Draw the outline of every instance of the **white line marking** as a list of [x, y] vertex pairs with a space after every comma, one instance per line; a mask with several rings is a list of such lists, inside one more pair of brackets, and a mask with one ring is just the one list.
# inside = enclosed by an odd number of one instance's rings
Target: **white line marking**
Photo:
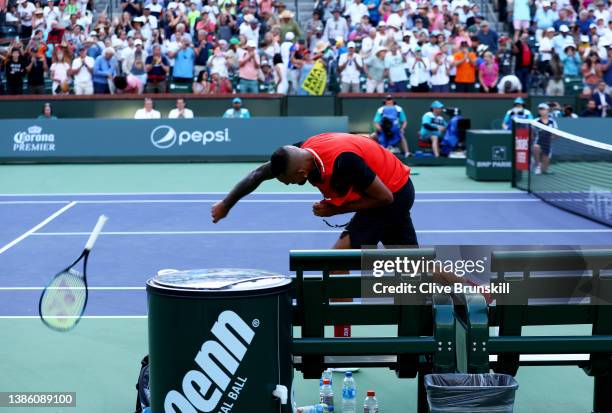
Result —
[[[148, 204], [171, 203], [185, 204], [196, 203], [216, 203], [219, 199], [113, 199], [111, 200], [78, 200], [78, 204]], [[414, 203], [461, 203], [466, 202], [470, 203], [487, 202], [544, 202], [539, 199], [531, 198], [441, 198], [437, 199], [416, 199]], [[252, 203], [256, 204], [263, 203], [312, 203], [320, 201], [320, 199], [244, 199], [238, 203]], [[7, 205], [20, 204], [54, 204], [67, 203], [70, 201], [29, 201], [0, 201], [0, 205], [9, 204]]]
[[63, 207], [52, 214], [44, 220], [17, 238], [10, 242], [0, 249], [0, 255], [6, 251], [24, 239], [33, 234], [40, 229], [60, 215], [77, 204], [77, 202], [73, 201]]
[[[227, 191], [219, 192], [123, 192], [116, 192], [82, 193], [48, 193], [0, 194], [0, 197], [34, 197], [57, 196], [69, 196], [73, 197], [84, 196], [117, 196], [162, 195], [226, 195]], [[440, 194], [522, 194], [525, 192], [518, 190], [498, 191], [476, 190], [458, 191], [453, 190], [449, 191], [417, 191], [417, 193]], [[305, 195], [320, 194], [316, 191], [303, 191], [297, 192], [287, 191], [283, 192], [267, 191], [255, 192], [251, 195]]]
[[[136, 291], [145, 290], [147, 287], [131, 287], [97, 286], [90, 286], [87, 290], [110, 291]], [[41, 291], [46, 287], [0, 287], [0, 291]], [[69, 289], [73, 290], [85, 289], [85, 287], [49, 287], [50, 290], [56, 290]]]
[[[117, 315], [89, 316], [85, 315], [80, 318], [87, 319], [145, 319], [149, 318], [145, 315], [135, 315], [131, 316], [121, 315]], [[7, 316], [0, 316], [0, 319], [39, 319], [39, 316], [28, 316], [12, 315]], [[70, 316], [66, 316], [62, 317], [60, 316], [59, 316], [53, 318], [62, 318], [73, 319], [78, 317]]]
[[[342, 230], [224, 230], [203, 230], [201, 231], [125, 231], [103, 232], [102, 235], [117, 235], [121, 236], [136, 235], [186, 235], [239, 234], [299, 234], [338, 233]], [[545, 229], [467, 229], [445, 230], [420, 230], [415, 232], [423, 234], [447, 234], [482, 233], [612, 233], [612, 229], [599, 229], [595, 228], [579, 229]], [[31, 235], [36, 236], [82, 236], [89, 235], [89, 232], [39, 232]]]

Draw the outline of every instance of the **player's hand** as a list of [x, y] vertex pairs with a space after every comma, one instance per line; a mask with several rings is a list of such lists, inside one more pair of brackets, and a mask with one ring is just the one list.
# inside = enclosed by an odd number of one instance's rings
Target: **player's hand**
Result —
[[218, 202], [214, 204], [211, 208], [211, 215], [213, 223], [216, 223], [227, 216], [229, 212], [229, 209], [226, 204], [222, 201], [218, 201]]
[[324, 217], [329, 217], [337, 214], [336, 208], [335, 206], [324, 201], [320, 202], [318, 202], [314, 204], [313, 205], [313, 213], [315, 216]]

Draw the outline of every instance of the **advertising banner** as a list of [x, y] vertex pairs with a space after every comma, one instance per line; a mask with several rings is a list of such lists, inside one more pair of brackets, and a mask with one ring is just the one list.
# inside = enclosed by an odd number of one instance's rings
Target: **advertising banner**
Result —
[[247, 119], [198, 118], [194, 119], [124, 120], [72, 119], [58, 120], [1, 120], [0, 163], [31, 162], [83, 162], [98, 161], [102, 162], [143, 161], [221, 161], [264, 160], [279, 146], [296, 143], [323, 132], [348, 132], [348, 119], [344, 117], [264, 117]]

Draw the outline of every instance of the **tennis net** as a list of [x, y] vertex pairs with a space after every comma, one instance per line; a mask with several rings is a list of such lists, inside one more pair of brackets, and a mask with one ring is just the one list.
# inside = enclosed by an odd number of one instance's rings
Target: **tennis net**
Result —
[[534, 194], [542, 200], [555, 206], [612, 227], [612, 145], [584, 138], [547, 126], [535, 121], [517, 119], [514, 128], [514, 166], [513, 185]]

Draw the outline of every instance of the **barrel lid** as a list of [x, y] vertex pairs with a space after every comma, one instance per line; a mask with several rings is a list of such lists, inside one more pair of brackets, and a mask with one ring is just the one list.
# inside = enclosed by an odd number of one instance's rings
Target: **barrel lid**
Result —
[[202, 292], [239, 292], [256, 291], [273, 289], [285, 286], [291, 283], [291, 278], [287, 276], [260, 270], [246, 269], [219, 268], [215, 269], [199, 269], [180, 271], [165, 271], [148, 280], [147, 283], [150, 287], [171, 290]]

